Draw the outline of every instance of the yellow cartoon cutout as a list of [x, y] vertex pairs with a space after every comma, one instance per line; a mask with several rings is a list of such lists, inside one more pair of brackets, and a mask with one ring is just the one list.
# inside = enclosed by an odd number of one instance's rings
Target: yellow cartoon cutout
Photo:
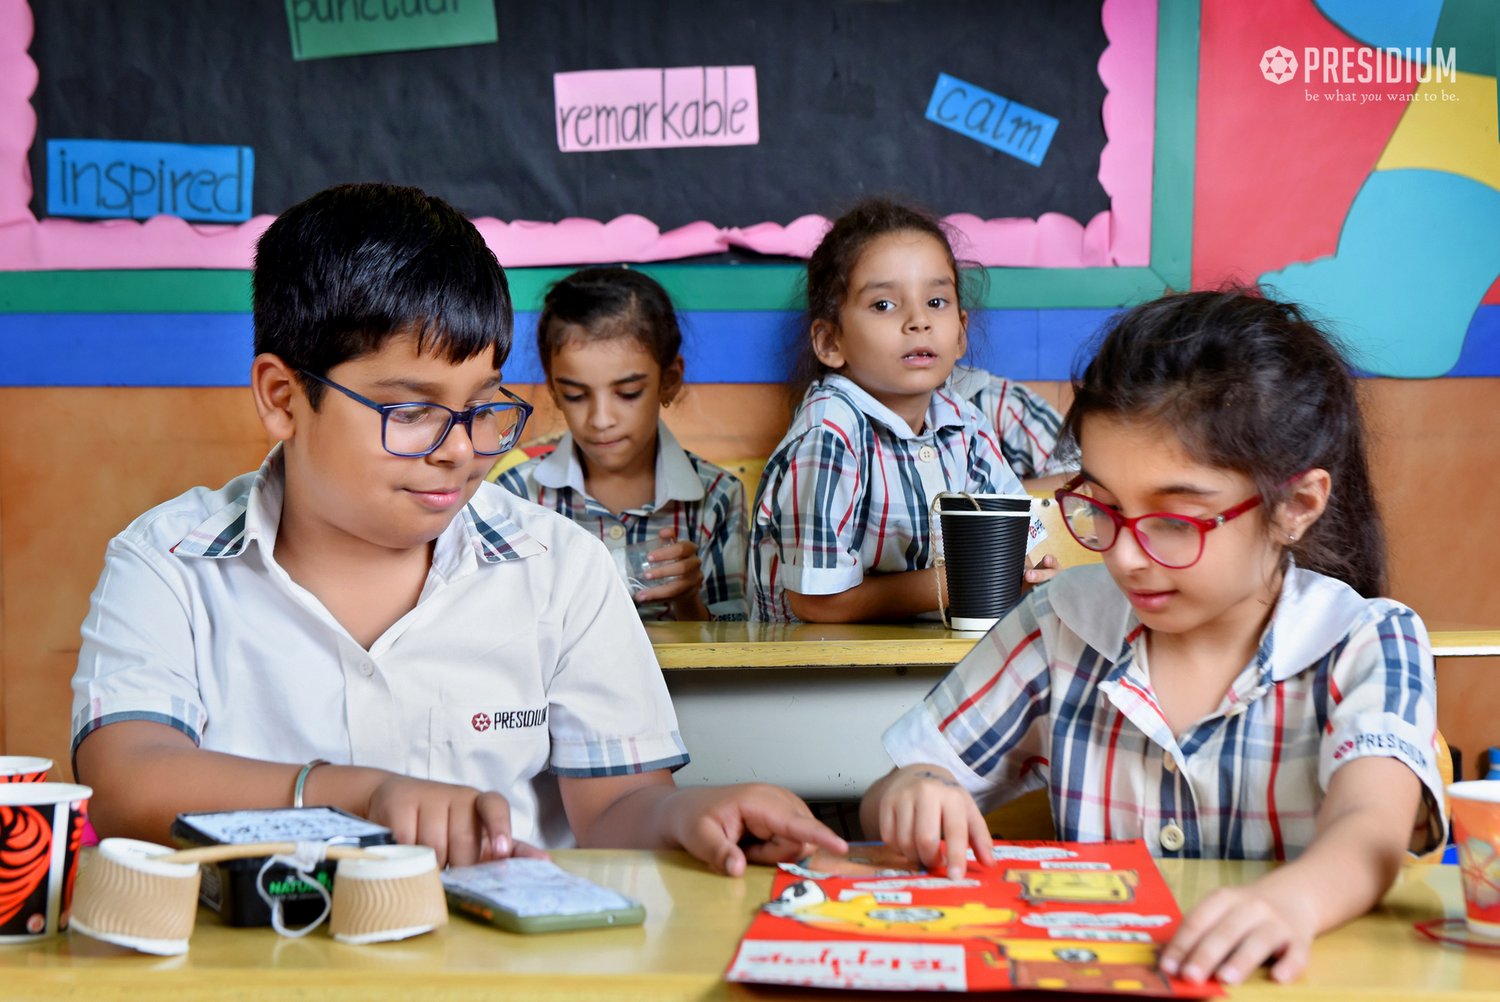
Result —
[[792, 919], [823, 931], [895, 937], [905, 940], [966, 938], [984, 935], [999, 935], [1015, 921], [1016, 913], [1011, 909], [991, 907], [977, 902], [954, 904], [924, 903], [916, 906], [896, 899], [901, 896], [876, 892], [847, 892], [837, 900], [829, 899], [821, 886], [809, 879], [791, 885], [763, 908], [768, 914]]
[[1124, 903], [1132, 901], [1139, 882], [1139, 874], [1133, 870], [1056, 870], [1014, 869], [1006, 872], [1004, 880], [1020, 884], [1024, 898], [1029, 902], [1106, 903]]

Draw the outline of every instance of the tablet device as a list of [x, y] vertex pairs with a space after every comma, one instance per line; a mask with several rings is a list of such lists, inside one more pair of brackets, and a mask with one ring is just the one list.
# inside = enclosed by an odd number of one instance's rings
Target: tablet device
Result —
[[511, 858], [444, 870], [442, 881], [450, 908], [463, 915], [512, 932], [534, 933], [641, 924], [645, 917], [645, 909], [639, 902], [568, 872], [547, 859]]

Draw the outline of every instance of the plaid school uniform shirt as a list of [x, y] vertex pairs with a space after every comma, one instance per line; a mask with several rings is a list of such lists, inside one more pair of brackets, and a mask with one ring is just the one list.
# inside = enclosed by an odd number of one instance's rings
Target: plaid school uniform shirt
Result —
[[1389, 599], [1365, 599], [1341, 581], [1298, 568], [1288, 570], [1273, 617], [1251, 662], [1240, 672], [1216, 709], [1178, 735], [1167, 726], [1150, 683], [1145, 630], [1103, 566], [1072, 568], [1027, 595], [926, 698], [887, 730], [883, 742], [898, 767], [922, 762], [948, 768], [985, 811], [1036, 788], [1048, 789], [1058, 838], [1081, 841], [1139, 838], [1162, 857], [1288, 859], [1306, 849], [1316, 835], [1315, 816], [1336, 770], [1362, 757], [1391, 757], [1407, 765], [1423, 783], [1423, 809], [1411, 848], [1422, 852], [1442, 844], [1445, 830], [1444, 793], [1435, 755], [1436, 717], [1433, 665], [1427, 632], [1415, 612]]
[[943, 492], [1025, 493], [1004, 459], [994, 431], [973, 405], [942, 388], [933, 393], [921, 435], [913, 432], [907, 422], [846, 377], [831, 373], [810, 386], [784, 438], [768, 461], [756, 499], [751, 530], [749, 580], [752, 621], [795, 621], [784, 594], [789, 589], [801, 594], [835, 594], [859, 585], [867, 574], [908, 571], [933, 566], [930, 508], [935, 496]]
[[[715, 620], [745, 620], [745, 497], [743, 485], [733, 474], [683, 449], [665, 424], [659, 421], [655, 479], [656, 497], [651, 503], [616, 515], [586, 492], [583, 469], [571, 435], [566, 433], [552, 452], [504, 471], [495, 481], [515, 494], [558, 512], [597, 536], [622, 563], [625, 545], [657, 538], [660, 529], [671, 528], [679, 541], [692, 541], [697, 545], [704, 581], [700, 595]], [[670, 619], [670, 609], [665, 601], [638, 605], [639, 616], [646, 621]]]
[[1023, 384], [985, 370], [957, 365], [950, 379], [950, 391], [974, 404], [996, 428], [1002, 453], [1015, 475], [1024, 480], [1071, 472], [1071, 468], [1056, 456], [1057, 441], [1061, 427], [1061, 416], [1044, 398]]
[[276, 762], [302, 762], [317, 758], [499, 792], [508, 800], [514, 837], [554, 849], [574, 845], [557, 778], [614, 776], [681, 767], [688, 759], [655, 654], [603, 548], [578, 526], [491, 484], [483, 484], [434, 541], [430, 570], [415, 605], [367, 648], [276, 562], [275, 549], [284, 498], [284, 466], [278, 444], [259, 471], [239, 477], [217, 490], [198, 487], [140, 516], [110, 543], [86, 620], [73, 687], [73, 748], [98, 728], [140, 719], [176, 729], [202, 749]]

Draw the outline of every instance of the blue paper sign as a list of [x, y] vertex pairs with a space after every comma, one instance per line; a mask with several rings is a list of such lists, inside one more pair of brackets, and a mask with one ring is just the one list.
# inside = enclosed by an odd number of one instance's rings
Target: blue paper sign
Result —
[[1035, 166], [1040, 166], [1059, 124], [1055, 118], [974, 85], [945, 74], [940, 74], [925, 115], [928, 120]]
[[47, 211], [49, 215], [94, 218], [145, 218], [165, 214], [196, 221], [241, 222], [250, 219], [255, 155], [250, 147], [79, 139], [47, 140]]

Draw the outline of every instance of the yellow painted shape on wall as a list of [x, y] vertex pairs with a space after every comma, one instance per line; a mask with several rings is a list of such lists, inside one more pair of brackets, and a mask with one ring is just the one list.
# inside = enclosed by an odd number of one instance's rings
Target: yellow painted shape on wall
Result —
[[1423, 168], [1461, 174], [1500, 191], [1500, 137], [1497, 133], [1497, 106], [1496, 77], [1458, 72], [1456, 81], [1419, 83], [1410, 105], [1402, 117], [1375, 169]]

